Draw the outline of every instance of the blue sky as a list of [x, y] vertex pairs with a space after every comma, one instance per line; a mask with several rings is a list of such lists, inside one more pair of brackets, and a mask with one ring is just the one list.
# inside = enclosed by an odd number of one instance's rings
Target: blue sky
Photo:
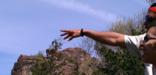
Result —
[[[59, 37], [60, 33], [59, 29], [77, 29], [81, 28], [97, 30], [99, 31], [108, 29], [111, 27], [111, 23], [115, 22], [117, 19], [121, 19], [131, 17], [137, 14], [143, 10], [141, 9], [147, 8], [148, 4], [145, 1], [141, 0], [87, 0], [0, 0], [0, 36], [1, 34], [0, 41], [0, 72], [1, 70], [0, 75], [10, 75], [11, 70], [14, 63], [17, 59], [20, 54], [32, 55], [38, 53], [38, 51], [40, 51], [44, 52], [45, 49], [48, 48], [52, 40]], [[64, 41], [64, 48], [77, 46], [77, 42], [79, 42], [79, 39], [76, 39], [70, 42]]]

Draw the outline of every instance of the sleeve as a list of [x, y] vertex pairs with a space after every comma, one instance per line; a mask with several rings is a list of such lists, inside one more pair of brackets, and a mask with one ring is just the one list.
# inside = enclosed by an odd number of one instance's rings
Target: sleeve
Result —
[[129, 51], [131, 55], [136, 56], [140, 56], [139, 48], [141, 40], [143, 40], [145, 35], [145, 34], [137, 36], [133, 36], [125, 35], [124, 38], [126, 47], [128, 51]]

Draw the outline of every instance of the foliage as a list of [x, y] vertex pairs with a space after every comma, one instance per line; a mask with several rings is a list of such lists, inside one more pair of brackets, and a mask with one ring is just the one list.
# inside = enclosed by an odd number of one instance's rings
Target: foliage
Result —
[[104, 74], [111, 75], [143, 75], [144, 73], [144, 68], [143, 64], [144, 65], [143, 63], [139, 58], [131, 56], [128, 51], [124, 49], [122, 51], [121, 49], [116, 52], [116, 53], [111, 50], [110, 49], [103, 46], [99, 51], [101, 52], [99, 52], [105, 59], [104, 61], [108, 63], [106, 63], [104, 68], [99, 68], [100, 72]]
[[49, 60], [45, 60], [47, 59], [43, 56], [43, 53], [39, 52], [36, 56], [36, 60], [35, 64], [33, 64], [32, 68], [31, 66], [32, 75], [50, 75], [51, 64]]
[[49, 48], [50, 49], [58, 50], [61, 49], [61, 48], [63, 44], [62, 45], [62, 40], [60, 39], [54, 39], [51, 44]]
[[137, 35], [141, 34], [145, 32], [145, 29], [143, 23], [144, 17], [140, 17], [144, 15], [140, 15], [137, 19], [137, 17], [132, 18], [134, 19], [120, 20], [112, 24], [112, 28], [110, 28], [110, 31], [112, 31], [124, 34], [131, 35]]

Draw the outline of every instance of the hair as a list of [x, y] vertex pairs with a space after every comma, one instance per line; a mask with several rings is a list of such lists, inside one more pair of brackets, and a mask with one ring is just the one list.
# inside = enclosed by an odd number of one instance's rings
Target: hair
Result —
[[156, 7], [156, 3], [152, 3], [150, 7]]

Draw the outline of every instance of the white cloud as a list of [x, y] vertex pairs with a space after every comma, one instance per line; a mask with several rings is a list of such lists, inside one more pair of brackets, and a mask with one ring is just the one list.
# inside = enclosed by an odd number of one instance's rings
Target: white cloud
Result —
[[79, 2], [76, 0], [43, 0], [46, 2], [52, 5], [57, 6], [57, 7], [66, 9], [75, 11], [81, 13], [83, 13], [93, 16], [102, 20], [109, 23], [109, 22], [113, 22], [120, 18], [120, 17], [115, 14], [108, 12], [103, 10], [97, 9], [87, 4], [80, 2]]

